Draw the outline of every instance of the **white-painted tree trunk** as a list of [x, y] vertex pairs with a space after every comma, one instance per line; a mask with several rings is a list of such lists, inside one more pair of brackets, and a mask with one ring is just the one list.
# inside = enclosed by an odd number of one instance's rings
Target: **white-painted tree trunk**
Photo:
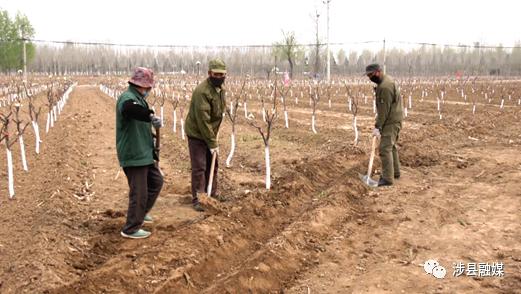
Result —
[[413, 109], [412, 108], [412, 97], [413, 96], [409, 95], [408, 100], [409, 108]]
[[164, 108], [162, 105], [160, 108], [160, 113], [161, 125], [164, 125]]
[[41, 140], [40, 136], [38, 123], [35, 121], [33, 121], [32, 124], [35, 135], [35, 150], [36, 154], [39, 154], [40, 152], [40, 146]]
[[230, 116], [233, 116], [234, 107], [233, 106], [233, 101], [230, 101]]
[[58, 118], [57, 115], [57, 108], [56, 104], [53, 108], [53, 114], [54, 122], [56, 122]]
[[247, 120], [248, 117], [247, 106], [247, 102], [244, 102], [243, 106], [244, 108], [244, 115]]
[[353, 99], [349, 98], [348, 102], [348, 106], [350, 113], [352, 110], [352, 100]]
[[7, 155], [8, 175], [8, 184], [9, 198], [13, 198], [15, 194], [14, 189], [14, 180], [12, 155], [11, 151], [7, 148], [6, 149]]
[[231, 147], [230, 152], [226, 160], [226, 167], [231, 167], [231, 161], [233, 157], [235, 150], [236, 145], [235, 140], [235, 131], [232, 131], [231, 136]]
[[264, 106], [262, 109], [262, 117], [264, 122], [266, 122], [266, 112]]
[[503, 109], [504, 105], [504, 99], [502, 98], [501, 100], [500, 109]]
[[441, 100], [437, 99], [437, 110], [440, 111], [440, 101]]
[[313, 113], [312, 118], [312, 130], [314, 134], [318, 134], [317, 133], [315, 126], [315, 116]]
[[405, 106], [404, 111], [405, 117], [409, 116], [408, 115], [408, 108], [406, 107]]
[[329, 98], [328, 103], [329, 108], [331, 108], [331, 101]]
[[26, 158], [24, 142], [23, 137], [21, 134], [19, 137], [19, 142], [21, 155], [23, 170], [27, 172], [28, 171], [28, 167]]
[[288, 114], [287, 110], [284, 110], [285, 124], [285, 128], [289, 128], [289, 125]]
[[266, 189], [269, 190], [270, 190], [271, 186], [271, 171], [270, 158], [270, 154], [269, 145], [266, 145], [265, 148], [265, 156], [266, 174]]
[[49, 111], [47, 114], [46, 129], [46, 133], [48, 133], [50, 128], [51, 114]]
[[353, 123], [352, 121], [353, 126], [354, 134], [355, 132], [354, 144], [357, 145], [359, 137], [359, 134], [357, 126], [357, 117], [355, 116], [353, 116]]
[[473, 105], [472, 113], [474, 116], [476, 109], [476, 104]]
[[177, 126], [176, 128], [177, 122], [177, 114], [175, 109], [174, 108], [173, 115], [173, 132], [176, 133], [177, 131]]
[[181, 134], [182, 140], [185, 140], [185, 136], [184, 125], [184, 119], [182, 118], [180, 119], [181, 125]]

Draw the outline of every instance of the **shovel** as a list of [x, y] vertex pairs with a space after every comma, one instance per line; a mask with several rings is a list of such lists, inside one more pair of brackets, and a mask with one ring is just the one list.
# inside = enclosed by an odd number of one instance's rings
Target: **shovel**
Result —
[[372, 179], [371, 178], [372, 168], [375, 155], [375, 150], [377, 137], [373, 135], [371, 150], [370, 158], [368, 168], [367, 174], [365, 175], [359, 174], [360, 179], [368, 186], [372, 188], [377, 187], [379, 182]]
[[207, 196], [209, 197], [211, 196], [213, 181], [215, 165], [217, 154], [217, 152], [214, 152], [212, 155], [211, 167], [210, 168], [209, 180], [207, 188]]
[[213, 153], [215, 154], [212, 154], [212, 160], [210, 170], [210, 172], [206, 195], [203, 193], [198, 194], [198, 198], [200, 203], [211, 213], [216, 213], [222, 210], [222, 207], [219, 202], [215, 199], [211, 197], [211, 195], [213, 183], [214, 172], [217, 155], [217, 153]]

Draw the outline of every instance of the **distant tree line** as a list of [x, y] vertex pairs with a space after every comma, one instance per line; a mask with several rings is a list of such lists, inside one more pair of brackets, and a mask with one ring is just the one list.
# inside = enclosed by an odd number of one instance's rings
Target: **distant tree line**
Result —
[[[212, 58], [219, 57], [226, 61], [230, 74], [270, 75], [276, 67], [279, 71], [290, 71], [291, 67], [296, 77], [313, 72], [316, 56], [314, 47], [300, 47], [291, 45], [291, 53], [284, 52], [284, 43], [271, 47], [196, 48], [154, 49], [118, 48], [110, 46], [99, 46], [66, 44], [60, 47], [49, 45], [38, 45], [35, 57], [29, 67], [30, 71], [54, 74], [73, 74], [77, 73], [94, 74], [126, 74], [138, 65], [152, 68], [157, 72], [185, 72], [191, 74], [205, 74], [207, 63]], [[449, 75], [458, 72], [471, 75], [521, 75], [521, 43], [512, 49], [496, 48], [482, 48], [477, 44], [473, 47], [443, 47], [424, 45], [411, 50], [396, 49], [392, 48], [386, 51], [386, 63], [389, 74], [406, 76]], [[376, 52], [369, 50], [345, 52], [344, 48], [332, 53], [331, 69], [332, 75], [349, 75], [362, 73], [367, 64], [374, 62], [383, 62], [383, 51]], [[319, 74], [323, 75], [325, 68], [325, 51], [322, 47], [319, 53], [320, 65]]]

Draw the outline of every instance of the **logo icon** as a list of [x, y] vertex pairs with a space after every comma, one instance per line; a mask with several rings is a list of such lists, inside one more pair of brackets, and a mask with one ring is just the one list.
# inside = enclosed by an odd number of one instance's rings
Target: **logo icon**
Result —
[[440, 265], [438, 261], [434, 259], [429, 259], [422, 265], [424, 269], [427, 274], [432, 274], [435, 278], [439, 279], [443, 279], [444, 278], [446, 274], [446, 270], [444, 267]]

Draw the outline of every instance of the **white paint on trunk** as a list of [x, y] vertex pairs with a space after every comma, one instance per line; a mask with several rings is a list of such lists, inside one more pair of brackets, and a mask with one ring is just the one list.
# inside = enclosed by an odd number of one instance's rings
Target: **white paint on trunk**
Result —
[[359, 136], [357, 125], [357, 117], [355, 116], [353, 116], [353, 129], [355, 133], [354, 144], [357, 145]]
[[13, 198], [15, 194], [14, 189], [14, 180], [12, 155], [11, 151], [7, 148], [6, 147], [7, 156], [8, 176], [8, 184], [9, 198]]
[[270, 158], [270, 154], [269, 145], [266, 145], [265, 148], [265, 155], [266, 173], [266, 189], [269, 190], [270, 190], [271, 186], [271, 171]]
[[440, 101], [441, 100], [437, 99], [437, 110], [440, 111]]
[[284, 110], [285, 124], [285, 128], [289, 128], [289, 125], [288, 114], [287, 110]]
[[185, 136], [184, 125], [184, 119], [182, 118], [180, 119], [181, 125], [181, 134], [182, 140], [185, 140]]
[[50, 122], [51, 120], [50, 115], [51, 115], [49, 111], [47, 114], [46, 129], [46, 133], [48, 133], [50, 128]]
[[262, 117], [264, 122], [266, 122], [266, 112], [264, 106], [262, 109]]
[[412, 108], [412, 97], [413, 96], [409, 95], [408, 100], [409, 108], [413, 109]]
[[405, 106], [404, 111], [405, 117], [409, 116], [408, 115], [408, 108], [406, 107]]
[[314, 134], [318, 134], [317, 133], [315, 126], [315, 116], [313, 113], [312, 118], [312, 130]]
[[476, 104], [473, 105], [472, 113], [474, 116], [476, 109]]
[[502, 98], [501, 100], [500, 109], [503, 109], [504, 105], [504, 99]]
[[28, 171], [28, 167], [26, 158], [24, 142], [23, 137], [21, 134], [19, 137], [19, 142], [21, 155], [23, 170], [27, 172]]
[[243, 106], [244, 108], [244, 115], [247, 120], [248, 117], [247, 106], [247, 102], [244, 102]]
[[160, 113], [161, 125], [164, 125], [164, 108], [162, 105], [160, 108]]
[[233, 116], [234, 107], [233, 106], [233, 101], [234, 100], [230, 101], [230, 116]]
[[349, 97], [348, 104], [349, 111], [352, 111], [352, 99], [350, 98]]
[[231, 161], [233, 157], [235, 150], [236, 145], [235, 140], [235, 134], [233, 131], [231, 134], [231, 147], [230, 152], [226, 160], [226, 167], [231, 167]]
[[40, 143], [42, 142], [40, 137], [39, 128], [39, 127], [36, 121], [33, 121], [32, 124], [35, 135], [35, 150], [36, 154], [39, 154], [40, 152]]
[[329, 108], [331, 108], [331, 101], [329, 98], [328, 103]]
[[173, 132], [176, 133], [177, 131], [177, 126], [176, 128], [177, 122], [177, 114], [175, 109], [174, 108], [173, 115]]

